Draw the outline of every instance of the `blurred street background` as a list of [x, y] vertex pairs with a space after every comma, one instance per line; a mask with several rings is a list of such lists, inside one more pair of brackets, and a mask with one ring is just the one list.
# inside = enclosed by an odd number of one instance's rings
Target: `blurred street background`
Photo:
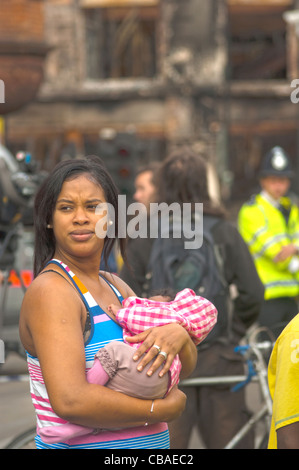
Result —
[[[30, 395], [28, 376], [26, 380], [28, 370], [25, 358], [20, 356], [16, 351], [18, 347], [21, 348], [19, 337], [18, 327], [19, 313], [24, 293], [15, 277], [11, 277], [11, 281], [7, 290], [5, 309], [6, 313], [3, 326], [1, 337], [4, 341], [6, 357], [4, 363], [0, 364], [0, 449], [5, 447], [8, 442], [18, 434], [35, 425], [35, 418]], [[33, 237], [31, 230], [27, 230], [21, 229], [16, 257], [16, 269], [22, 273], [32, 270]], [[17, 379], [18, 376], [22, 380]]]

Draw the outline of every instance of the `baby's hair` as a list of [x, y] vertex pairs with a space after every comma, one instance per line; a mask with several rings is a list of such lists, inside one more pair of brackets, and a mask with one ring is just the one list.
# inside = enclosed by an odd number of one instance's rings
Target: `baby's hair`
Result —
[[169, 288], [164, 288], [162, 289], [156, 290], [152, 292], [151, 293], [150, 297], [158, 296], [169, 297], [171, 301], [175, 299], [176, 295], [176, 293], [173, 289]]

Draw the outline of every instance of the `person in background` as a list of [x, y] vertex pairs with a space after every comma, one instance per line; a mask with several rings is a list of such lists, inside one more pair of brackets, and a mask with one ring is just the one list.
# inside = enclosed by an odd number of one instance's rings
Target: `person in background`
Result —
[[276, 146], [267, 153], [262, 163], [259, 177], [261, 192], [253, 197], [243, 205], [239, 213], [238, 220], [239, 230], [251, 253], [257, 270], [265, 289], [264, 301], [258, 319], [260, 325], [273, 329], [274, 334], [278, 335], [283, 328], [298, 312], [297, 298], [299, 294], [299, 213], [297, 204], [293, 202], [290, 196], [288, 195], [293, 175], [290, 159], [282, 147]]
[[135, 201], [140, 203], [144, 205], [147, 212], [149, 209], [149, 204], [155, 201], [156, 197], [156, 188], [154, 180], [155, 178], [155, 174], [159, 167], [159, 162], [152, 162], [147, 165], [141, 168], [137, 171], [134, 184], [135, 184], [135, 191], [133, 197]]
[[[135, 182], [135, 189], [134, 198], [138, 203], [143, 204], [144, 212], [144, 221], [148, 232], [150, 226], [149, 215], [150, 205], [152, 202], [156, 202], [156, 176], [160, 167], [160, 162], [155, 161], [139, 169], [136, 175]], [[144, 260], [145, 263], [148, 258], [149, 252], [143, 250], [145, 246], [141, 245], [141, 252], [134, 250], [139, 247], [139, 243], [135, 244], [135, 239], [131, 239], [128, 237], [126, 241], [126, 253], [129, 253], [130, 263], [120, 263], [119, 273], [121, 277], [127, 277], [130, 281], [130, 287], [133, 289], [137, 296], [142, 296], [144, 293], [142, 287], [141, 287], [144, 281], [144, 273], [139, 271], [140, 259]]]

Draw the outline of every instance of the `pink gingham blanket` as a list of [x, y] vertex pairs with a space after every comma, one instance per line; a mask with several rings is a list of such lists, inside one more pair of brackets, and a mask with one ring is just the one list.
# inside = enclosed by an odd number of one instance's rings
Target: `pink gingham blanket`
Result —
[[[167, 302], [161, 302], [135, 297], [129, 297], [123, 301], [123, 308], [117, 312], [116, 319], [123, 329], [123, 335], [125, 343], [126, 341], [126, 336], [133, 336], [142, 332], [149, 328], [163, 325], [171, 323], [177, 323], [185, 328], [196, 345], [203, 341], [215, 325], [217, 320], [217, 311], [215, 307], [211, 302], [204, 298], [196, 295], [194, 291], [190, 289], [184, 289], [178, 293], [173, 301]], [[179, 376], [181, 369], [181, 363], [177, 354], [170, 369], [171, 382], [169, 390], [175, 384], [179, 383]], [[127, 343], [134, 347], [138, 347], [139, 344]]]

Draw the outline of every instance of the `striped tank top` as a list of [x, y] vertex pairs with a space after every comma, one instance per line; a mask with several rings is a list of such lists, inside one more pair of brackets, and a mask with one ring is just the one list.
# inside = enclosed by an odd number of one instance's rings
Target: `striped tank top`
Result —
[[[110, 431], [104, 431], [97, 434], [73, 438], [65, 442], [52, 444], [44, 443], [38, 433], [39, 428], [46, 426], [58, 426], [67, 422], [55, 414], [51, 406], [42, 374], [38, 358], [27, 353], [27, 360], [30, 379], [30, 391], [36, 414], [37, 426], [36, 445], [38, 449], [127, 449], [169, 449], [169, 436], [167, 424], [162, 423], [146, 426]], [[80, 295], [87, 309], [90, 319], [90, 334], [85, 343], [86, 371], [91, 369], [97, 350], [114, 340], [123, 341], [122, 328], [105, 313], [73, 272], [61, 261], [53, 259], [49, 262], [59, 266], [68, 276]], [[104, 278], [121, 303], [123, 299], [118, 290]]]

